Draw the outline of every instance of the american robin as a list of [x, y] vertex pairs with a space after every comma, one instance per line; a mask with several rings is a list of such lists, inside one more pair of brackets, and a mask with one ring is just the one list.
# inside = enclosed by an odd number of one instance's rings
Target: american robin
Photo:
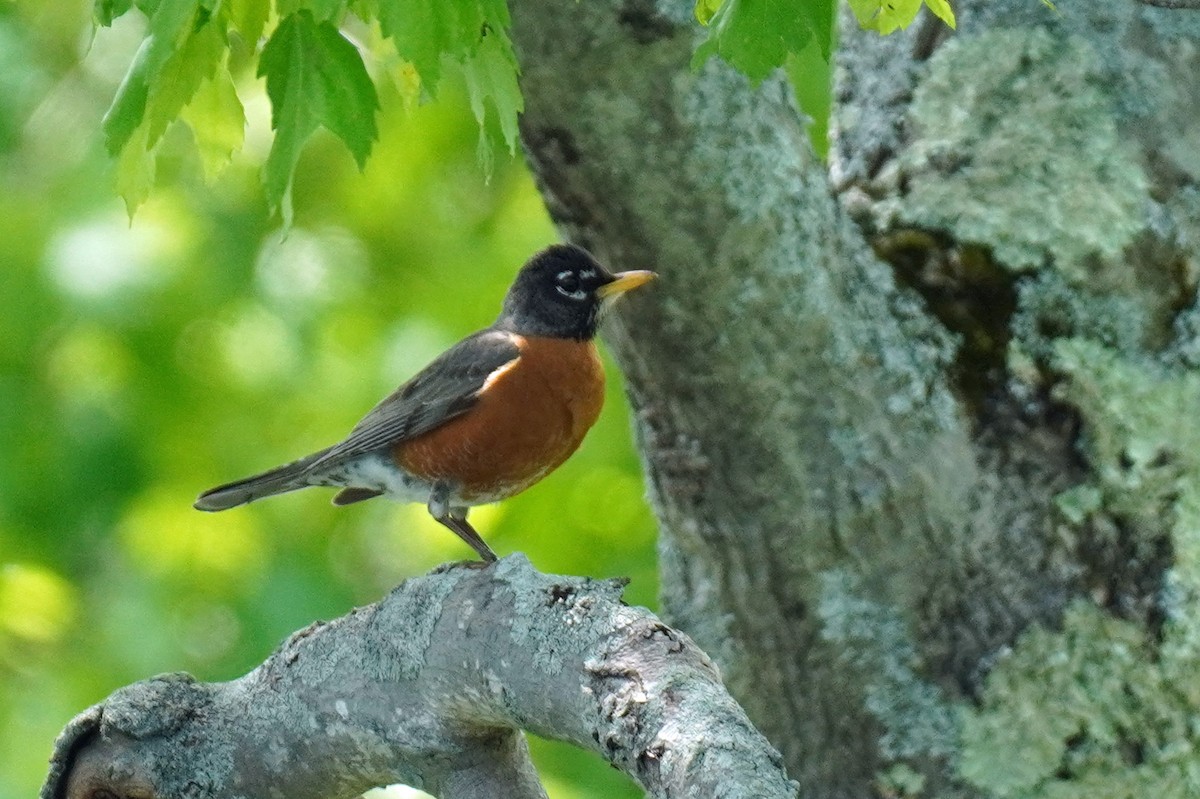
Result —
[[211, 489], [200, 496], [194, 506], [203, 511], [221, 511], [265, 497], [313, 486], [341, 487], [332, 503], [346, 505], [383, 495], [400, 502], [425, 501], [432, 516], [472, 547], [487, 562], [497, 557], [467, 521], [468, 508], [513, 496], [548, 475], [574, 452], [598, 416], [603, 402], [604, 374], [593, 340], [604, 309], [618, 296], [656, 277], [649, 271], [609, 272], [581, 247], [556, 244], [534, 256], [522, 267], [505, 297], [498, 321], [458, 342], [373, 408], [343, 441], [270, 471]]

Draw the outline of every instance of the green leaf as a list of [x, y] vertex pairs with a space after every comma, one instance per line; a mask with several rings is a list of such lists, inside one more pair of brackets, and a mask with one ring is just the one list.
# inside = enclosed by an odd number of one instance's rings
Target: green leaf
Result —
[[168, 58], [150, 89], [145, 115], [149, 147], [154, 147], [169, 125], [177, 119], [181, 111], [192, 98], [202, 81], [212, 77], [226, 52], [227, 41], [223, 27], [214, 17], [205, 22]]
[[230, 16], [233, 26], [252, 49], [256, 47], [270, 13], [270, 0], [229, 0], [228, 4]]
[[148, 196], [154, 181], [157, 146], [166, 130], [178, 117], [204, 80], [212, 76], [226, 51], [226, 17], [211, 15], [196, 5], [163, 0], [151, 21], [151, 33], [143, 43], [105, 120], [108, 148], [118, 157], [116, 175], [117, 191], [124, 199], [130, 216]]
[[[398, 55], [409, 64], [419, 80], [418, 84], [428, 96], [434, 97], [445, 68], [455, 66], [462, 68], [467, 85], [471, 107], [481, 129], [479, 156], [486, 172], [491, 173], [491, 155], [490, 138], [495, 128], [487, 123], [493, 110], [497, 117], [499, 134], [511, 152], [515, 152], [518, 114], [524, 109], [517, 81], [518, 66], [508, 34], [510, 18], [506, 0], [376, 0], [382, 33], [393, 40]], [[407, 95], [409, 82], [406, 78], [404, 88]]]
[[161, 4], [161, 0], [133, 0], [135, 6], [148, 18], [152, 17], [157, 11]]
[[128, 12], [132, 6], [132, 0], [96, 0], [93, 9], [94, 18], [98, 25], [109, 27], [113, 21]]
[[379, 0], [378, 14], [383, 35], [391, 38], [400, 57], [412, 63], [426, 88], [432, 96], [441, 77], [443, 56], [462, 58], [475, 49], [484, 20], [478, 0], [455, 1], [441, 0]]
[[406, 113], [411, 113], [417, 106], [421, 98], [421, 82], [419, 74], [411, 63], [397, 58], [398, 64], [388, 72]]
[[[478, 0], [479, 7], [483, 20], [476, 43], [482, 43], [483, 39], [490, 32], [502, 33], [509, 52], [511, 52], [511, 44], [506, 36], [511, 23], [507, 0]], [[515, 55], [512, 60], [515, 62]]]
[[207, 181], [212, 182], [230, 162], [233, 153], [241, 148], [244, 140], [245, 120], [244, 109], [238, 97], [233, 80], [227, 68], [223, 68], [213, 77], [202, 84], [180, 116], [191, 128]]
[[[377, 95], [357, 50], [329, 23], [317, 22], [306, 9], [283, 18], [263, 49], [257, 74], [266, 77], [267, 90], [272, 106], [272, 126], [277, 133], [264, 170], [264, 184], [271, 207], [281, 207], [289, 191], [292, 175], [304, 143], [319, 126], [323, 126], [343, 140], [361, 169], [376, 137], [375, 113], [378, 107]], [[290, 208], [283, 204], [285, 219], [290, 213]]]
[[831, 63], [822, 56], [816, 42], [812, 41], [806, 49], [789, 57], [784, 67], [792, 85], [795, 97], [803, 113], [809, 118], [808, 134], [814, 149], [823, 160], [828, 152], [829, 119], [831, 114]]
[[696, 50], [692, 65], [697, 66], [713, 54], [718, 54], [756, 83], [761, 82], [773, 70], [783, 65], [788, 55], [800, 52], [812, 36], [816, 35], [823, 54], [828, 54], [831, 40], [833, 5], [832, 0], [816, 0], [799, 4], [777, 0], [726, 0], [711, 18], [709, 38]]
[[162, 0], [149, 21], [149, 34], [140, 47], [102, 123], [107, 150], [114, 156], [120, 152], [144, 118], [151, 83], [157, 79], [162, 68], [188, 34], [197, 12], [197, 0]]
[[116, 174], [116, 190], [125, 202], [127, 213], [132, 221], [135, 210], [147, 199], [154, 182], [156, 158], [155, 152], [148, 144], [148, 135], [147, 126], [143, 124], [138, 126], [131, 134], [117, 161]]
[[517, 118], [524, 106], [517, 80], [517, 66], [511, 43], [504, 31], [489, 27], [473, 56], [467, 59], [463, 67], [472, 111], [481, 128], [479, 154], [486, 171], [490, 172], [490, 149], [487, 145], [487, 109], [490, 104], [496, 113], [502, 137], [510, 152], [514, 154], [518, 132]]
[[956, 19], [953, 11], [947, 0], [925, 0], [925, 4], [930, 10], [933, 13], [951, 28], [956, 28]]
[[720, 0], [697, 0], [694, 9], [694, 13], [697, 20], [702, 26], [708, 26], [722, 4]]
[[[836, 0], [810, 0], [800, 4], [800, 8], [805, 12], [813, 38], [816, 42], [824, 59], [828, 61], [832, 51], [836, 9], [837, 4]], [[798, 49], [791, 49], [790, 53], [798, 53]]]
[[[887, 35], [898, 29], [908, 27], [914, 20], [922, 5], [922, 0], [849, 0], [849, 4], [859, 23], [864, 29], [875, 30], [882, 35]], [[956, 25], [954, 14], [947, 0], [925, 0], [925, 4], [936, 15], [952, 28]]]
[[346, 6], [345, 0], [276, 0], [276, 10], [280, 17], [285, 17], [302, 10], [309, 10], [317, 21], [337, 22], [345, 12]]

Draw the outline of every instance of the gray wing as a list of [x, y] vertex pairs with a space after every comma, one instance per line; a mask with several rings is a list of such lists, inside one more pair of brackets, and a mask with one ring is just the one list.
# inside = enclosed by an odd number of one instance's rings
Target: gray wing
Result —
[[474, 404], [487, 379], [492, 373], [520, 356], [519, 337], [512, 333], [489, 328], [469, 336], [441, 355], [371, 410], [352, 430], [346, 439], [330, 448], [308, 471], [317, 471], [421, 435], [462, 414]]

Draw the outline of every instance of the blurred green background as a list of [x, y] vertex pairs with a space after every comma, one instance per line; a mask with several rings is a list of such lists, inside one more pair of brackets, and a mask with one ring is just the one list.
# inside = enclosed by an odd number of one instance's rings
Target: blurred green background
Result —
[[[136, 12], [94, 35], [89, 2], [22, 0], [0, 5], [0, 556], [0, 799], [25, 799], [36, 794], [55, 733], [76, 713], [122, 685], [165, 671], [186, 670], [207, 681], [235, 678], [259, 663], [290, 631], [376, 600], [399, 580], [473, 553], [416, 507], [377, 501], [336, 510], [327, 491], [308, 490], [223, 514], [200, 514], [190, 507], [199, 490], [300, 456], [341, 437], [375, 402], [457, 338], [492, 321], [515, 268], [556, 236], [523, 164], [498, 151], [489, 181], [476, 162], [478, 130], [458, 87], [446, 89], [438, 102], [409, 109], [400, 93], [382, 80], [381, 138], [363, 174], [336, 140], [320, 134], [306, 150], [294, 189], [295, 227], [283, 237], [263, 203], [257, 172], [270, 144], [269, 109], [260, 84], [247, 74], [241, 87], [249, 121], [245, 150], [213, 185], [206, 185], [186, 127], [168, 133], [155, 192], [131, 223], [113, 189], [113, 166], [101, 147], [99, 121], [144, 31]], [[657, 593], [653, 519], [647, 511], [618, 372], [610, 366], [609, 398], [601, 420], [575, 458], [536, 487], [509, 502], [476, 511], [471, 519], [500, 554], [523, 550], [542, 571], [633, 578], [626, 597], [652, 607]], [[535, 742], [535, 755], [552, 798], [640, 796], [634, 785], [596, 758], [558, 744]]]

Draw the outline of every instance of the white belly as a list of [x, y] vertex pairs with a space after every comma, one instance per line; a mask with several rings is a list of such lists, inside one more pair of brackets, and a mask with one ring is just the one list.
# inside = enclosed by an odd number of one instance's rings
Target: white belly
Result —
[[343, 465], [339, 470], [321, 475], [320, 484], [337, 487], [350, 487], [381, 491], [386, 498], [402, 503], [420, 502], [425, 504], [429, 501], [432, 490], [431, 484], [414, 476], [403, 473], [387, 460], [383, 454], [363, 456]]

